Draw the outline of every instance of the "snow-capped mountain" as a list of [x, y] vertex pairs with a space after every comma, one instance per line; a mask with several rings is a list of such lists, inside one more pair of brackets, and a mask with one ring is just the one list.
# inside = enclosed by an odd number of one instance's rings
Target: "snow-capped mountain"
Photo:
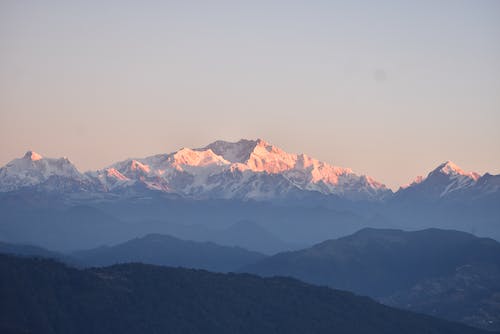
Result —
[[432, 171], [425, 177], [419, 176], [409, 185], [400, 189], [396, 194], [402, 196], [415, 196], [424, 197], [428, 199], [449, 198], [476, 192], [482, 187], [484, 191], [480, 191], [481, 193], [488, 192], [496, 192], [500, 189], [496, 176], [488, 174], [482, 176], [474, 172], [467, 172], [462, 169], [451, 161], [446, 161]]
[[12, 161], [0, 169], [0, 191], [5, 192], [33, 186], [43, 185], [48, 187], [52, 186], [56, 189], [67, 190], [68, 186], [80, 186], [89, 181], [84, 175], [80, 173], [72, 163], [66, 158], [55, 159], [42, 157], [40, 154], [29, 150], [23, 157]]
[[[83, 192], [87, 198], [98, 197], [108, 194], [114, 195], [127, 194], [139, 197], [150, 190], [193, 199], [229, 199], [282, 200], [312, 196], [334, 195], [344, 199], [379, 201], [394, 197], [392, 191], [384, 185], [365, 175], [358, 175], [348, 168], [334, 166], [305, 155], [289, 153], [263, 140], [249, 140], [243, 139], [237, 142], [216, 141], [202, 148], [183, 148], [173, 153], [161, 154], [138, 159], [127, 159], [100, 170], [82, 173], [66, 158], [55, 159], [45, 158], [32, 151], [0, 168], [0, 192], [7, 192], [34, 187], [38, 189], [62, 193], [73, 192]], [[394, 198], [422, 198], [433, 200], [467, 195], [474, 198], [500, 191], [500, 177], [488, 174], [482, 176], [473, 172], [466, 172], [450, 161], [446, 161], [424, 177], [418, 177], [409, 185], [400, 189]]]
[[298, 192], [311, 191], [327, 195], [333, 194], [349, 199], [378, 200], [391, 193], [384, 185], [367, 176], [359, 176], [349, 169], [329, 165], [303, 154], [290, 154], [262, 140], [241, 140], [236, 143], [217, 141], [205, 147], [196, 149], [184, 148], [174, 153], [157, 155], [141, 159], [129, 159], [115, 164], [91, 175], [99, 180], [107, 190], [139, 183], [141, 183], [151, 189], [175, 193], [194, 198], [211, 198], [270, 199], [284, 197]]

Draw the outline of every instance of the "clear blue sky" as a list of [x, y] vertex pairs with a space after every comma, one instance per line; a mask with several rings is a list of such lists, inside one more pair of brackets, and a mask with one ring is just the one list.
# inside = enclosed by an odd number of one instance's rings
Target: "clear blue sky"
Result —
[[217, 139], [262, 138], [290, 152], [303, 152], [327, 162], [370, 175], [392, 187], [409, 182], [415, 175], [425, 173], [445, 160], [452, 160], [467, 170], [500, 173], [500, 1], [199, 1], [17, 1], [1, 0], [0, 5], [0, 165], [32, 149], [46, 156], [67, 156], [82, 170], [101, 168], [116, 160], [172, 151], [182, 147], [199, 147]]

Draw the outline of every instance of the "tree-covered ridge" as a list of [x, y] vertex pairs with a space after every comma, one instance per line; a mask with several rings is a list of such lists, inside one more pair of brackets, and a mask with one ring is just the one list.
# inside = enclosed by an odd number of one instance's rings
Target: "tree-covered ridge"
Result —
[[71, 268], [51, 260], [15, 257], [0, 254], [0, 328], [5, 330], [35, 333], [257, 333], [382, 333], [386, 334], [397, 333], [483, 333], [483, 331], [458, 324], [381, 305], [368, 298], [324, 287], [316, 287], [288, 278], [262, 278], [246, 274], [218, 274], [200, 270], [173, 268], [139, 264], [128, 264], [82, 270]]

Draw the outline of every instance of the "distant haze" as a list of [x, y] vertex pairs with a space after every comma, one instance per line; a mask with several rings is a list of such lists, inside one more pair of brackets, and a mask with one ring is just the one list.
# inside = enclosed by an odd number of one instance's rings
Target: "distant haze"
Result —
[[369, 175], [393, 188], [431, 170], [444, 161], [451, 160], [464, 169], [500, 174], [500, 1], [272, 1], [25, 1], [0, 1], [0, 166], [31, 149], [50, 157], [67, 156], [82, 171], [104, 167], [118, 160], [174, 151], [182, 147], [202, 147], [218, 139], [235, 141], [241, 138], [262, 138], [288, 152], [304, 153], [334, 165], [352, 168], [355, 172]]

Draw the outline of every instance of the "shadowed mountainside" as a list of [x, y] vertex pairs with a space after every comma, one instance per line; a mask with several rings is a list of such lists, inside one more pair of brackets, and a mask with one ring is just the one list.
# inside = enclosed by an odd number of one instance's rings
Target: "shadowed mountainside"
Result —
[[244, 268], [243, 271], [266, 276], [291, 276], [307, 282], [355, 292], [358, 294], [370, 296], [391, 305], [454, 320], [489, 329], [500, 330], [500, 244], [492, 239], [480, 238], [463, 232], [433, 229], [411, 232], [395, 230], [364, 229], [350, 236], [324, 242], [300, 251], [281, 253]]

